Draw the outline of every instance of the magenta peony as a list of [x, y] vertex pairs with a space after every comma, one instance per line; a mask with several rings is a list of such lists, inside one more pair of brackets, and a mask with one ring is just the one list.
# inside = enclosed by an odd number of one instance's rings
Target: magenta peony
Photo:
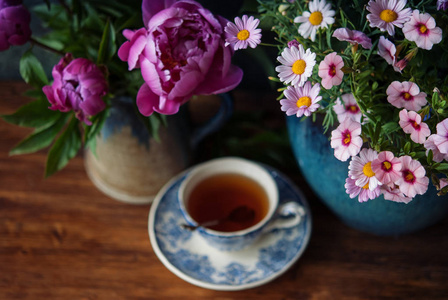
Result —
[[102, 70], [90, 60], [83, 58], [73, 59], [72, 54], [66, 54], [52, 70], [54, 81], [52, 85], [44, 86], [43, 91], [51, 104], [50, 109], [64, 112], [73, 111], [76, 113], [76, 117], [90, 126], [91, 124], [89, 117], [101, 112], [106, 106], [102, 98], [108, 91], [108, 85]]
[[28, 11], [22, 4], [22, 0], [0, 0], [0, 51], [7, 50], [10, 46], [19, 45], [23, 45], [30, 39], [31, 35], [30, 23], [31, 19], [30, 13]]
[[129, 40], [120, 47], [118, 54], [121, 60], [128, 62], [129, 70], [140, 67], [144, 82], [137, 95], [137, 105], [142, 115], [150, 116], [154, 111], [164, 114], [175, 114], [181, 105], [189, 100], [193, 95], [202, 94], [216, 94], [226, 92], [236, 87], [242, 79], [242, 70], [230, 63], [233, 52], [230, 47], [225, 47], [225, 37], [224, 28], [228, 21], [219, 16], [215, 16], [195, 1], [179, 1], [164, 9], [160, 10], [164, 6], [168, 5], [173, 1], [155, 0], [144, 0], [142, 5], [146, 27], [135, 31], [126, 30], [122, 33]]

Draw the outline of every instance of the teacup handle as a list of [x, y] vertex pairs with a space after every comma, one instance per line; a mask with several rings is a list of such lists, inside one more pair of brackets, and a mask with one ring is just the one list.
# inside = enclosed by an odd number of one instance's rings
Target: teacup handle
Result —
[[263, 230], [264, 233], [268, 233], [278, 229], [282, 229], [289, 228], [293, 227], [297, 225], [301, 222], [302, 218], [306, 213], [304, 208], [296, 202], [292, 201], [280, 205], [277, 209], [276, 214], [273, 221], [270, 222]]

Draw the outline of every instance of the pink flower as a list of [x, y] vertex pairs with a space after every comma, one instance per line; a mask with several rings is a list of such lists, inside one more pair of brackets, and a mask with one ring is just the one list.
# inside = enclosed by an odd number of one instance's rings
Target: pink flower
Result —
[[360, 151], [359, 156], [353, 157], [349, 165], [349, 177], [355, 180], [355, 184], [366, 189], [375, 190], [378, 186], [382, 184], [377, 178], [375, 172], [373, 171], [371, 166], [373, 161], [377, 159], [378, 155], [376, 151], [369, 148], [365, 148]]
[[302, 115], [309, 116], [315, 111], [321, 106], [317, 103], [323, 98], [319, 94], [320, 90], [320, 86], [317, 82], [313, 87], [311, 82], [307, 81], [303, 87], [288, 86], [284, 93], [287, 99], [280, 100], [281, 108], [282, 111], [285, 111], [287, 116], [295, 115], [300, 118]]
[[389, 151], [381, 151], [376, 159], [372, 161], [371, 167], [373, 172], [374, 172], [376, 177], [382, 184], [386, 185], [394, 182], [400, 178], [401, 174], [402, 163], [398, 158], [394, 157], [393, 153]]
[[368, 49], [372, 48], [372, 44], [371, 40], [367, 35], [360, 31], [355, 30], [351, 30], [347, 28], [339, 28], [334, 31], [334, 32], [332, 36], [336, 38], [341, 41], [346, 41], [352, 44], [360, 44], [363, 48]]
[[292, 48], [293, 47], [299, 48], [299, 42], [295, 39], [292, 40], [287, 43], [288, 47], [288, 48]]
[[392, 65], [395, 71], [397, 72], [401, 72], [401, 71], [404, 67], [404, 65], [401, 69], [399, 65], [403, 60], [397, 63], [396, 61], [397, 57], [396, 56], [396, 46], [390, 41], [382, 36], [381, 35], [379, 40], [378, 47], [378, 54], [385, 59], [388, 64]]
[[331, 89], [333, 86], [341, 84], [343, 76], [344, 75], [341, 69], [344, 65], [344, 63], [342, 59], [336, 52], [332, 52], [325, 57], [323, 61], [319, 65], [319, 69], [318, 74], [322, 79], [322, 86], [327, 89]]
[[[124, 30], [124, 36], [129, 39], [121, 47], [118, 54], [121, 60], [128, 62], [130, 69], [139, 67], [145, 82], [140, 89], [137, 96], [137, 105], [141, 113], [147, 117], [155, 111], [164, 114], [175, 114], [181, 105], [189, 100], [193, 95], [204, 94], [217, 94], [229, 91], [237, 86], [242, 78], [242, 70], [230, 63], [234, 51], [225, 45], [225, 37], [224, 28], [228, 21], [219, 16], [215, 16], [196, 2], [190, 1], [179, 1], [172, 4], [173, 1], [153, 0], [144, 0], [142, 6], [145, 23], [146, 29], [142, 28], [134, 32]], [[170, 7], [164, 8], [171, 3]]]
[[402, 109], [399, 114], [400, 119], [399, 124], [402, 128], [404, 132], [410, 134], [410, 139], [416, 143], [423, 144], [428, 136], [431, 134], [430, 130], [427, 124], [422, 121], [420, 115], [414, 111], [409, 111], [409, 113], [406, 109]]
[[76, 113], [76, 117], [88, 125], [92, 124], [88, 118], [102, 111], [107, 106], [101, 98], [108, 93], [108, 85], [102, 70], [92, 62], [84, 58], [73, 59], [72, 54], [66, 54], [53, 69], [52, 73], [54, 80], [52, 85], [43, 86], [43, 91], [51, 104], [50, 109], [64, 112], [73, 111]]
[[31, 31], [30, 26], [31, 16], [29, 12], [22, 4], [22, 0], [11, 1], [13, 0], [8, 1], [2, 0], [0, 3], [0, 51], [7, 50], [10, 46], [21, 45], [25, 44], [30, 39], [31, 35]]
[[336, 150], [334, 154], [337, 159], [342, 161], [346, 161], [349, 157], [357, 155], [359, 152], [363, 143], [361, 136], [360, 138], [361, 130], [361, 124], [348, 118], [346, 118], [336, 129], [332, 131], [331, 136], [331, 147]]
[[442, 38], [442, 30], [438, 27], [436, 27], [436, 23], [434, 18], [430, 14], [426, 13], [420, 14], [418, 10], [414, 10], [412, 14], [411, 20], [404, 25], [403, 30], [406, 39], [416, 42], [417, 47], [428, 50], [432, 49], [433, 44], [437, 44], [441, 42]]
[[402, 163], [402, 175], [396, 182], [400, 189], [406, 196], [413, 198], [418, 194], [423, 195], [427, 190], [429, 182], [429, 178], [425, 176], [426, 172], [423, 166], [417, 160], [413, 160], [410, 156], [401, 156], [400, 159]]
[[386, 94], [388, 95], [387, 99], [389, 103], [398, 108], [404, 108], [408, 110], [419, 111], [423, 106], [427, 104], [426, 98], [427, 94], [423, 92], [420, 92], [418, 85], [412, 82], [402, 82], [394, 81], [387, 87]]
[[336, 103], [333, 108], [337, 116], [339, 123], [341, 123], [347, 118], [349, 118], [359, 123], [361, 122], [362, 113], [352, 93], [346, 93], [348, 94], [344, 94], [341, 96], [342, 100], [342, 104], [340, 98], [337, 98]]
[[261, 41], [261, 29], [257, 28], [259, 21], [252, 16], [248, 17], [249, 16], [245, 15], [241, 18], [237, 17], [234, 19], [235, 23], [228, 22], [225, 28], [226, 36], [226, 41], [225, 46], [232, 45], [234, 50], [245, 49], [249, 46], [252, 48], [256, 48]]
[[440, 152], [434, 141], [434, 139], [436, 136], [436, 134], [431, 134], [427, 139], [424, 144], [425, 149], [427, 149], [426, 154], [427, 156], [429, 152], [429, 150], [432, 150], [433, 154], [433, 161], [437, 162], [441, 162], [444, 160], [448, 160], [448, 154], [444, 154]]
[[385, 185], [381, 186], [381, 191], [383, 195], [385, 200], [393, 201], [395, 202], [402, 203], [406, 203], [406, 204], [412, 201], [412, 197], [408, 197], [403, 194], [400, 190], [398, 186], [394, 184], [390, 184], [392, 185]]
[[358, 195], [358, 201], [361, 202], [367, 202], [368, 200], [372, 200], [376, 198], [380, 195], [380, 188], [378, 185], [375, 189], [371, 190], [367, 186], [363, 187], [358, 186], [355, 184], [355, 180], [349, 177], [346, 180], [345, 189], [346, 187], [346, 193], [350, 195], [349, 196], [350, 198], [354, 198]]
[[448, 154], [448, 118], [446, 119], [445, 119], [439, 123], [438, 123], [436, 127], [437, 133], [433, 138], [433, 141], [438, 150], [443, 154]]
[[395, 32], [394, 26], [402, 28], [404, 23], [405, 23], [409, 20], [411, 13], [411, 8], [404, 8], [406, 4], [406, 0], [391, 0], [387, 1], [381, 0], [370, 0], [368, 3], [367, 9], [370, 13], [367, 17], [370, 27], [376, 27], [383, 31], [387, 31], [389, 35], [393, 36]]

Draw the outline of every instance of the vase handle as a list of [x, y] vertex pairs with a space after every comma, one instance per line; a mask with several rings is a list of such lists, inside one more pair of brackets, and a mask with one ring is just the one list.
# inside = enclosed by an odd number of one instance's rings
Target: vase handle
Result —
[[192, 133], [190, 141], [190, 145], [192, 149], [195, 149], [200, 142], [207, 136], [215, 132], [223, 126], [231, 116], [233, 113], [233, 98], [228, 93], [218, 94], [221, 100], [221, 104], [219, 109], [215, 115], [209, 120], [204, 124], [200, 126], [195, 128]]

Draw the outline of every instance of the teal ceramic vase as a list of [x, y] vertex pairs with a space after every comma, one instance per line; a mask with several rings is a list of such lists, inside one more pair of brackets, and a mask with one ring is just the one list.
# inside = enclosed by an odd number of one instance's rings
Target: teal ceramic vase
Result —
[[348, 171], [349, 162], [341, 162], [334, 157], [334, 151], [330, 145], [329, 136], [323, 134], [323, 128], [309, 118], [304, 120], [293, 116], [287, 118], [287, 126], [292, 149], [303, 177], [317, 196], [347, 225], [358, 230], [384, 236], [394, 236], [413, 232], [427, 227], [439, 221], [448, 214], [448, 196], [437, 196], [437, 192], [431, 183], [427, 192], [423, 195], [418, 195], [408, 204], [394, 202], [386, 200], [382, 196], [364, 203], [359, 203], [357, 198], [351, 199], [346, 192], [344, 186]]

